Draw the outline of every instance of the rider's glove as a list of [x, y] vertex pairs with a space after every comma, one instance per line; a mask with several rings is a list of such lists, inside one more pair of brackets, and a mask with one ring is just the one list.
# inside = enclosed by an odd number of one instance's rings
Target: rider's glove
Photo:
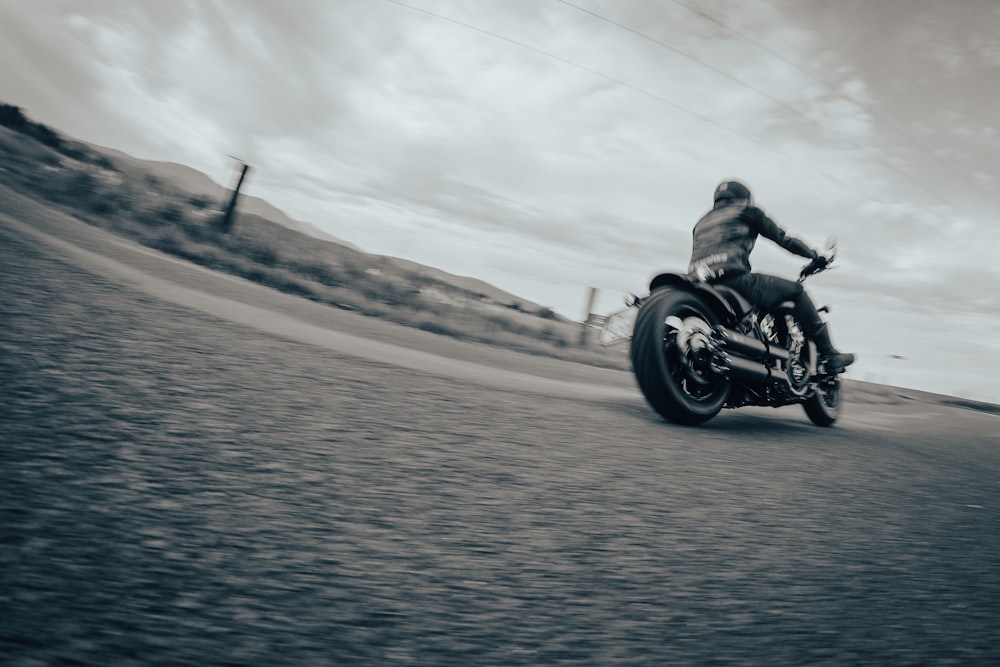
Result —
[[800, 273], [800, 279], [811, 275], [825, 269], [829, 262], [828, 258], [822, 255], [816, 254], [812, 261], [803, 268]]

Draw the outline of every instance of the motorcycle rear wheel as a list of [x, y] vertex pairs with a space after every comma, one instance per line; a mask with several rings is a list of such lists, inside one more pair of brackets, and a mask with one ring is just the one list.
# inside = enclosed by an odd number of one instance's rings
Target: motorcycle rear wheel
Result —
[[676, 343], [677, 330], [666, 323], [668, 317], [674, 316], [682, 320], [691, 317], [699, 318], [712, 327], [719, 323], [712, 310], [692, 293], [665, 288], [653, 292], [644, 302], [638, 314], [634, 327], [630, 350], [633, 371], [643, 395], [654, 410], [671, 422], [686, 425], [697, 425], [712, 419], [725, 404], [730, 392], [730, 382], [719, 375], [694, 373], [681, 357], [681, 353]]

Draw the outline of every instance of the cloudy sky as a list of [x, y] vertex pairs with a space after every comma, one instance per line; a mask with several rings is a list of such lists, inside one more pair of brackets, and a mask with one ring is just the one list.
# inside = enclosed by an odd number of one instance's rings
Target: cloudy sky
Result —
[[[692, 225], [710, 204], [713, 186], [724, 177], [744, 178], [772, 218], [817, 247], [831, 234], [839, 238], [839, 268], [809, 281], [815, 300], [832, 304], [835, 342], [861, 356], [851, 377], [1000, 401], [1000, 278], [996, 183], [1000, 143], [1000, 4], [993, 0], [703, 0], [287, 0], [0, 0], [0, 99], [73, 136], [147, 158], [185, 163], [226, 184], [233, 176], [232, 154], [254, 166], [246, 191], [370, 252], [398, 256], [480, 278], [579, 320], [589, 285], [601, 289], [597, 311], [616, 310], [625, 291], [640, 292], [654, 272], [686, 268]], [[754, 254], [755, 269], [794, 277], [801, 261], [760, 243]]]

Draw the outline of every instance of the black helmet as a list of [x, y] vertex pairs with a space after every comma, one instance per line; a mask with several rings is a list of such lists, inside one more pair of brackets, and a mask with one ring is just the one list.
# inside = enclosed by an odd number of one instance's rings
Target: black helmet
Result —
[[730, 200], [752, 200], [752, 195], [748, 187], [738, 180], [724, 180], [717, 185], [714, 194], [714, 201], [718, 202], [725, 199]]

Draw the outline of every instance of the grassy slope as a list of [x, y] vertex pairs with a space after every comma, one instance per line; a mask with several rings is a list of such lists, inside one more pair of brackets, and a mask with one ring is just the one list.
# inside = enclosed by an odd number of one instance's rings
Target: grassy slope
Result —
[[[610, 349], [578, 347], [579, 327], [544, 312], [545, 318], [503, 302], [505, 293], [483, 288], [483, 282], [471, 280], [456, 286], [442, 272], [403, 260], [366, 254], [349, 245], [315, 239], [255, 215], [242, 214], [233, 233], [221, 234], [216, 223], [220, 214], [216, 203], [201, 195], [194, 195], [142, 168], [141, 161], [116, 162], [114, 150], [106, 154], [92, 146], [69, 140], [45, 128], [41, 139], [0, 125], [0, 183], [71, 214], [80, 219], [162, 251], [302, 297], [463, 340], [507, 347], [521, 351], [624, 370], [629, 367], [623, 346]], [[1000, 405], [849, 380], [851, 401], [894, 403], [909, 400], [947, 405], [1000, 414]]]
[[46, 142], [24, 132], [0, 126], [0, 183], [86, 222], [176, 256], [312, 300], [459, 339], [513, 348], [521, 351], [616, 368], [628, 368], [622, 349], [579, 348], [579, 325], [561, 320], [548, 310], [528, 311], [524, 301], [500, 302], [507, 293], [476, 289], [478, 282], [455, 284], [446, 275], [408, 262], [367, 254], [347, 245], [320, 240], [286, 228], [253, 214], [239, 214], [235, 228], [227, 234], [220, 231], [218, 203], [204, 196], [192, 194], [133, 163], [126, 165], [93, 147], [58, 136]]

